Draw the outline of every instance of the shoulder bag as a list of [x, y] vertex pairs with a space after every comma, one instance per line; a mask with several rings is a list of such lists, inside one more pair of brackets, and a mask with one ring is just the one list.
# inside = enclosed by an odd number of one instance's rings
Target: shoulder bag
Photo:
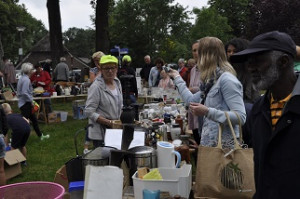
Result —
[[[223, 149], [222, 146], [221, 141], [223, 125], [220, 124], [219, 128], [218, 143], [216, 147], [199, 146], [198, 151], [196, 178], [196, 183], [194, 187], [194, 198], [198, 199], [203, 198], [236, 199], [251, 199], [255, 192], [254, 177], [253, 150], [249, 148], [243, 148], [239, 145], [227, 112], [225, 113], [234, 141], [234, 149]], [[241, 123], [239, 123], [240, 127]]]

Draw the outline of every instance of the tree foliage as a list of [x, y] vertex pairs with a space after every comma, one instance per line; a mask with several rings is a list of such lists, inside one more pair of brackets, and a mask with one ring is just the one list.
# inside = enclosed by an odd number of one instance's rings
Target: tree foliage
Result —
[[296, 43], [300, 45], [300, 37], [299, 33], [300, 29], [300, 14], [299, 10], [300, 6], [300, 0], [262, 0], [264, 1], [257, 0], [253, 0], [251, 5], [251, 14], [249, 20], [248, 37], [252, 38], [257, 35], [262, 33], [274, 30], [278, 30], [290, 34]]
[[216, 11], [215, 7], [212, 7], [206, 8], [205, 7], [201, 9], [194, 9], [193, 11], [197, 16], [195, 24], [191, 31], [191, 37], [194, 41], [203, 37], [209, 36], [213, 36], [218, 38], [222, 40], [225, 43], [233, 37], [231, 34], [232, 29], [229, 24], [228, 26], [228, 21], [226, 17], [222, 16]]
[[91, 29], [81, 29], [73, 27], [74, 28], [70, 28], [65, 32], [63, 34], [63, 40], [64, 44], [67, 48], [74, 56], [81, 57], [91, 57], [92, 54], [96, 51], [94, 45], [95, 47], [95, 30]]
[[19, 26], [23, 26], [27, 29], [22, 33], [23, 40], [22, 44], [24, 54], [26, 54], [31, 47], [44, 36], [47, 32], [43, 24], [40, 20], [35, 19], [32, 15], [28, 13], [24, 5], [18, 5], [18, 0], [4, 0], [0, 2], [0, 14], [1, 18], [0, 23], [0, 30], [1, 38], [3, 46], [4, 55], [10, 59], [15, 62], [18, 60], [18, 49], [20, 46], [20, 34], [15, 27]]
[[[132, 58], [140, 64], [143, 62], [143, 57], [147, 54], [149, 54], [156, 57], [161, 56], [168, 62], [173, 61], [180, 57], [186, 53], [186, 46], [176, 50], [174, 44], [184, 44], [189, 39], [188, 34], [191, 25], [188, 21], [188, 14], [182, 6], [178, 4], [173, 4], [174, 0], [167, 0], [163, 1], [159, 0], [119, 0], [113, 10], [112, 17], [110, 20], [110, 33], [111, 43], [114, 45], [118, 45], [129, 48]], [[172, 55], [171, 52], [177, 53]]]
[[209, 0], [208, 3], [211, 7], [214, 7], [221, 16], [226, 17], [227, 17], [228, 21], [228, 25], [230, 25], [232, 29], [232, 34], [236, 37], [240, 37], [244, 35], [246, 30], [245, 25], [246, 25], [249, 14], [249, 0]]

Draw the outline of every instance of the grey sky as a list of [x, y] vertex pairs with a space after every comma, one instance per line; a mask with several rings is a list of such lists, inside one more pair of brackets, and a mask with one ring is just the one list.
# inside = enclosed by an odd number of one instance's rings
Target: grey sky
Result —
[[[62, 25], [62, 30], [65, 31], [71, 27], [83, 28], [85, 29], [92, 26], [91, 22], [90, 17], [93, 11], [89, 3], [89, 0], [60, 0], [60, 6]], [[47, 0], [19, 0], [19, 4], [24, 4], [28, 11], [34, 17], [41, 20], [44, 24], [48, 30], [48, 14], [47, 10], [46, 5]], [[207, 5], [207, 0], [174, 0], [185, 7], [189, 8], [186, 10], [191, 10], [195, 7], [201, 8]]]

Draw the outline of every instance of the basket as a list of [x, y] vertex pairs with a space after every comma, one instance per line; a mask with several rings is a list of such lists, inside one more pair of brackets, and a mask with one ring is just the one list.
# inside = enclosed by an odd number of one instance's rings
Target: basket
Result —
[[63, 199], [63, 196], [65, 191], [64, 187], [59, 184], [50, 182], [35, 181], [37, 182], [26, 182], [7, 185], [0, 187], [0, 198], [11, 199], [21, 198], [24, 199], [40, 198], [47, 199]]

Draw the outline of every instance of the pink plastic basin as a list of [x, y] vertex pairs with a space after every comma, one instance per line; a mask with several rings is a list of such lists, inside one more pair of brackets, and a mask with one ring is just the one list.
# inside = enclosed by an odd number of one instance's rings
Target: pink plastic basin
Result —
[[11, 184], [0, 187], [0, 198], [11, 199], [63, 199], [63, 196], [65, 191], [64, 187], [59, 184], [50, 182], [36, 181], [34, 182], [27, 182]]

